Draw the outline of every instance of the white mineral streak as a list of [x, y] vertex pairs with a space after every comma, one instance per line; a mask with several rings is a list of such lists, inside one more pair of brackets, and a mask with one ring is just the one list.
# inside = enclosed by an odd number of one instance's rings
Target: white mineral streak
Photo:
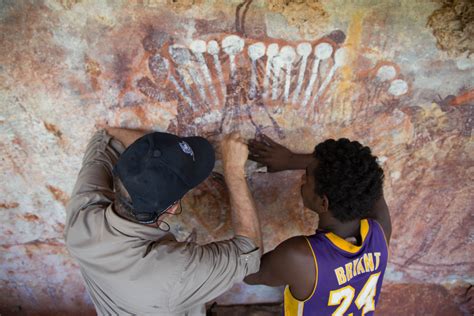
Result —
[[206, 42], [202, 40], [196, 40], [190, 43], [190, 48], [196, 57], [202, 73], [208, 85], [211, 95], [213, 96], [215, 105], [219, 105], [219, 100], [214, 86], [212, 80], [210, 72], [203, 55], [206, 52], [207, 48]]
[[236, 76], [236, 66], [235, 59], [236, 55], [242, 51], [245, 44], [244, 41], [241, 37], [235, 35], [231, 35], [226, 37], [222, 40], [222, 48], [225, 53], [229, 55], [230, 68], [231, 78], [231, 82], [235, 83], [237, 79]]
[[313, 63], [310, 80], [306, 88], [305, 92], [305, 96], [301, 106], [305, 107], [311, 97], [316, 80], [318, 75], [319, 67], [321, 60], [324, 60], [330, 57], [333, 51], [333, 49], [331, 45], [327, 43], [321, 43], [316, 46], [314, 51], [315, 59]]
[[[189, 105], [193, 110], [197, 110], [196, 106], [192, 100], [184, 90], [178, 82], [171, 72], [170, 71], [168, 77], [171, 82], [179, 93], [180, 93], [183, 98]], [[164, 58], [161, 59], [163, 59], [163, 63], [165, 66], [166, 70], [169, 70], [169, 63], [168, 59]], [[187, 84], [185, 80], [183, 80], [183, 84], [186, 86]], [[159, 55], [158, 55], [158, 56], [162, 57]]]
[[279, 54], [273, 58], [273, 62], [272, 62], [274, 70], [273, 73], [272, 93], [272, 100], [276, 100], [277, 98], [279, 82], [280, 72], [283, 65], [283, 61], [282, 56]]
[[265, 54], [265, 50], [266, 48], [264, 43], [260, 42], [253, 44], [248, 47], [248, 54], [251, 60], [251, 79], [249, 92], [249, 96], [251, 99], [255, 98], [256, 94], [257, 78], [257, 60], [264, 56]]
[[213, 58], [215, 68], [217, 72], [220, 84], [222, 95], [222, 96], [225, 100], [226, 92], [226, 87], [221, 64], [219, 58], [219, 50], [220, 52], [219, 44], [215, 41], [213, 40], [208, 43], [207, 47], [207, 51]]
[[394, 79], [396, 75], [396, 70], [393, 66], [389, 65], [382, 65], [378, 70], [376, 74], [376, 77], [381, 81], [386, 81]]
[[272, 59], [278, 54], [279, 48], [278, 44], [274, 43], [272, 44], [271, 44], [267, 47], [266, 56], [267, 54], [266, 70], [263, 84], [263, 88], [264, 92], [263, 96], [266, 97], [268, 96], [269, 82], [272, 71]]
[[185, 47], [174, 45], [169, 47], [169, 52], [171, 57], [175, 63], [177, 72], [181, 77], [179, 81], [184, 85], [184, 89], [192, 98], [193, 94], [191, 87], [189, 85], [188, 81], [190, 81], [190, 74], [186, 70], [185, 64], [189, 62], [189, 56], [186, 56], [187, 51], [182, 49]]
[[294, 48], [290, 46], [285, 46], [280, 50], [280, 55], [286, 70], [285, 84], [284, 91], [284, 101], [287, 102], [288, 100], [291, 81], [291, 74], [293, 62], [295, 61], [296, 57], [296, 53]]
[[[337, 69], [342, 66], [345, 65], [347, 57], [347, 52], [345, 48], [339, 48], [335, 53], [334, 59], [334, 63], [325, 79], [321, 85], [318, 91], [318, 92], [314, 98], [312, 104], [313, 107], [324, 92], [334, 76]], [[327, 58], [331, 55], [332, 51], [332, 46], [331, 49], [331, 53], [329, 53], [325, 48], [323, 54], [320, 56], [328, 56], [325, 58]]]
[[393, 95], [395, 96], [399, 96], [404, 94], [407, 93], [408, 89], [408, 85], [404, 80], [398, 79], [391, 82], [388, 92]]
[[[170, 71], [169, 74], [169, 79], [174, 86], [175, 86], [176, 90], [180, 93], [183, 98], [190, 106], [193, 110], [197, 110], [197, 109], [191, 98], [190, 98], [179, 84], [175, 77], [174, 76]], [[163, 62], [166, 69], [167, 70], [169, 70], [169, 62], [167, 59], [163, 58]]]
[[303, 84], [304, 79], [304, 75], [306, 71], [307, 63], [308, 56], [309, 56], [312, 50], [311, 44], [307, 43], [300, 43], [297, 47], [297, 54], [301, 56], [301, 61], [298, 78], [297, 81], [297, 86], [293, 94], [292, 102], [295, 103], [299, 97], [300, 92]]

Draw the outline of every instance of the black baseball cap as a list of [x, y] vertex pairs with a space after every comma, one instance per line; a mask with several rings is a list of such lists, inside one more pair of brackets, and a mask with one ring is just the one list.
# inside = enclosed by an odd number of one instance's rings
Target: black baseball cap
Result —
[[159, 132], [154, 132], [141, 137], [128, 147], [120, 157], [113, 171], [120, 179], [131, 198], [133, 212], [139, 222], [154, 222], [162, 212], [185, 195], [189, 191], [207, 178], [213, 169], [215, 161], [215, 156], [213, 147], [207, 140], [201, 137], [186, 137], [182, 138], [172, 134]]

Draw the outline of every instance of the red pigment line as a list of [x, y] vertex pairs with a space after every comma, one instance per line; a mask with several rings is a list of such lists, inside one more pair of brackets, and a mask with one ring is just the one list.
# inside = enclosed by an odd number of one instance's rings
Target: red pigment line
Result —
[[37, 215], [31, 213], [27, 213], [23, 215], [23, 218], [26, 220], [31, 222], [32, 221], [36, 221], [40, 219]]
[[54, 124], [43, 121], [43, 123], [46, 129], [50, 132], [55, 136], [59, 138], [60, 138], [62, 137], [62, 133]]
[[239, 12], [241, 8], [246, 2], [246, 0], [238, 5], [237, 5], [236, 9], [235, 18], [235, 26], [236, 32], [240, 34], [241, 33], [240, 24], [240, 12]]
[[51, 185], [46, 185], [47, 189], [51, 192], [56, 200], [60, 202], [65, 206], [66, 206], [67, 202], [69, 199], [69, 197], [61, 190]]
[[252, 3], [253, 0], [248, 0], [245, 7], [243, 14], [242, 13], [241, 24], [240, 26], [241, 28], [242, 33], [245, 37], [245, 19], [251, 3]]
[[449, 105], [456, 106], [462, 105], [471, 102], [469, 101], [474, 101], [474, 89], [471, 90], [453, 98], [449, 103]]
[[37, 246], [41, 245], [60, 246], [65, 246], [64, 240], [61, 238], [48, 238], [44, 239], [37, 239], [22, 243], [1, 244], [0, 247], [5, 248], [3, 249], [8, 249], [12, 247], [19, 246], [26, 246], [30, 245]]
[[4, 203], [0, 203], [0, 208], [9, 209], [13, 208], [17, 208], [19, 205], [19, 203], [15, 202], [2, 202]]

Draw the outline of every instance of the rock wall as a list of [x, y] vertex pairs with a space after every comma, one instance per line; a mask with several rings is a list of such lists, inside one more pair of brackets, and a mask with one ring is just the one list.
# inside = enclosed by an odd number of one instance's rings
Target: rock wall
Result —
[[[66, 204], [80, 166], [83, 151], [92, 133], [102, 124], [173, 132], [182, 135], [200, 134], [216, 143], [224, 132], [239, 130], [247, 137], [263, 132], [298, 152], [311, 152], [316, 143], [327, 138], [349, 137], [370, 146], [386, 170], [385, 192], [394, 222], [390, 261], [385, 280], [388, 289], [403, 290], [403, 284], [420, 284], [421, 288], [440, 288], [433, 300], [449, 291], [462, 311], [468, 311], [474, 274], [473, 189], [474, 172], [472, 132], [474, 112], [474, 63], [471, 43], [461, 39], [470, 29], [450, 40], [446, 29], [440, 38], [440, 19], [457, 19], [447, 13], [456, 11], [464, 26], [473, 24], [468, 14], [458, 13], [460, 4], [472, 11], [472, 2], [390, 1], [196, 1], [139, 0], [124, 2], [62, 0], [6, 1], [0, 2], [0, 150], [1, 154], [0, 217], [0, 313], [55, 314], [93, 311], [77, 267], [64, 247], [63, 234]], [[299, 194], [301, 172], [266, 173], [250, 162], [246, 171], [261, 215], [266, 250], [292, 235], [312, 233], [317, 226], [317, 216], [303, 209]], [[174, 232], [183, 239], [196, 229], [198, 242], [227, 238], [231, 233], [228, 197], [217, 164], [215, 174], [183, 199], [184, 213], [171, 222]], [[281, 301], [281, 289], [238, 285], [217, 300], [221, 305]]]

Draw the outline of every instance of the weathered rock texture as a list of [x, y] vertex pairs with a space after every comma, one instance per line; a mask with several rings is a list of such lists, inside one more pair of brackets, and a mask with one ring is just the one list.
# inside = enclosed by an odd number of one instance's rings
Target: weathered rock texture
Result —
[[469, 0], [448, 0], [443, 2], [443, 6], [431, 15], [428, 20], [428, 25], [433, 29], [433, 33], [437, 39], [438, 47], [446, 51], [451, 55], [460, 55], [464, 53], [470, 55], [474, 53], [474, 2]]
[[[77, 267], [64, 248], [63, 236], [65, 208], [88, 139], [100, 124], [145, 128], [187, 135], [200, 134], [216, 142], [224, 132], [239, 130], [248, 138], [262, 131], [296, 151], [308, 152], [324, 138], [349, 137], [372, 147], [386, 173], [385, 192], [394, 219], [390, 261], [385, 281], [386, 300], [394, 303], [382, 305], [384, 313], [399, 314], [408, 303], [427, 311], [442, 296], [451, 302], [444, 307], [469, 313], [468, 299], [474, 276], [473, 188], [474, 173], [472, 132], [474, 111], [474, 63], [471, 56], [450, 57], [437, 47], [433, 33], [441, 5], [431, 1], [171, 1], [2, 1], [0, 7], [0, 148], [1, 155], [0, 216], [0, 313], [59, 314], [93, 311]], [[249, 163], [249, 181], [261, 215], [266, 250], [292, 235], [312, 233], [318, 224], [316, 216], [304, 210], [299, 195], [301, 172], [262, 173]], [[202, 242], [228, 237], [231, 233], [228, 197], [221, 178], [216, 174], [183, 199], [184, 212], [171, 223], [179, 238], [184, 238], [195, 228], [198, 240]], [[218, 299], [219, 305], [281, 301], [281, 289], [238, 285]], [[403, 288], [423, 289], [423, 298], [417, 291]], [[313, 9], [317, 18], [308, 20]]]

